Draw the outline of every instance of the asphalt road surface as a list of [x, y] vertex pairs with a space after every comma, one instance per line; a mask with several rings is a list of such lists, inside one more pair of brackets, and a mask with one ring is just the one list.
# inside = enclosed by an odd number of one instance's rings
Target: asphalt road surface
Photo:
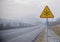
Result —
[[1, 35], [0, 35], [2, 42], [33, 42], [33, 41], [38, 34], [44, 29], [44, 26], [36, 26], [34, 27], [24, 28], [16, 29], [6, 30], [0, 31]]
[[[36, 40], [35, 38], [39, 35], [41, 35], [41, 33], [43, 30], [44, 28], [45, 30], [46, 32], [47, 30], [45, 27], [46, 26], [39, 26], [41, 25], [33, 27], [26, 28], [14, 29], [6, 30], [0, 31], [1, 35], [0, 36], [1, 37], [0, 40], [2, 40], [2, 42], [33, 42], [34, 38]], [[60, 39], [52, 30], [48, 29], [48, 37], [48, 42], [60, 42]], [[46, 35], [47, 32], [45, 33]]]

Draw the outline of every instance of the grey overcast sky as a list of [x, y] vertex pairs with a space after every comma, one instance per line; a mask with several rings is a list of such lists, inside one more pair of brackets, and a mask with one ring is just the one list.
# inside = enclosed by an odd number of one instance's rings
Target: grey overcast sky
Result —
[[60, 0], [0, 0], [0, 18], [9, 19], [19, 19], [21, 21], [26, 22], [30, 22], [34, 21], [32, 22], [40, 20], [39, 15], [40, 17], [41, 12], [42, 12], [46, 5], [48, 5], [53, 14], [54, 14], [55, 18], [50, 20], [53, 20], [60, 17]]

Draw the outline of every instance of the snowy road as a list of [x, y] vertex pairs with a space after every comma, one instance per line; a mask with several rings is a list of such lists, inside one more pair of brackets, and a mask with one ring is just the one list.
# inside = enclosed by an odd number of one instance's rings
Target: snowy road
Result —
[[1, 34], [0, 36], [2, 37], [2, 42], [32, 42], [35, 38], [44, 28], [44, 26], [40, 27], [42, 26], [34, 26], [36, 27], [32, 27], [26, 28], [17, 29], [7, 30], [1, 31], [0, 30]]

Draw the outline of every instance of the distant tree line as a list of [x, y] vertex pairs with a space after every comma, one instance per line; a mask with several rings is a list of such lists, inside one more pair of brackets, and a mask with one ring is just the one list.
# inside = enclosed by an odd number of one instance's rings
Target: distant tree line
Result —
[[58, 19], [57, 20], [53, 22], [49, 22], [50, 27], [51, 26], [55, 25], [53, 26], [60, 25], [60, 18]]
[[6, 23], [8, 24], [0, 23], [0, 30], [5, 30], [9, 29], [13, 29], [17, 28], [15, 29], [20, 28], [25, 28], [29, 27], [34, 26], [34, 25], [23, 23], [19, 23], [15, 25], [16, 24], [12, 24]]

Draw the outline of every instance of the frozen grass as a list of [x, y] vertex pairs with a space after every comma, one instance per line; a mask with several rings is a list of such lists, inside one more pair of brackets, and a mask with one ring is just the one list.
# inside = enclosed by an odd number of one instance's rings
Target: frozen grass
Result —
[[51, 28], [60, 38], [60, 27], [56, 26], [51, 26]]

